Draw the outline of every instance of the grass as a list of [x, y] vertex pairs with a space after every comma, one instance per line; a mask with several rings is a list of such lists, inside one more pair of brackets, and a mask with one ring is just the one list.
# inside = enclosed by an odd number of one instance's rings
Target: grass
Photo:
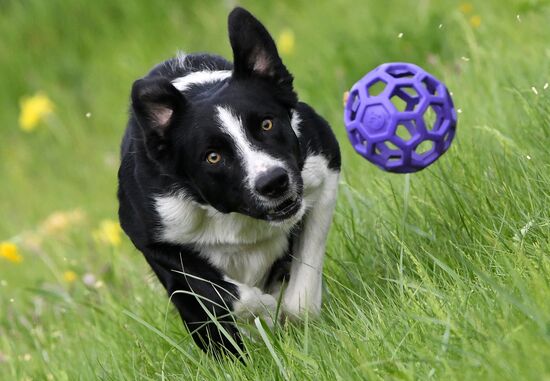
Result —
[[[217, 362], [197, 351], [141, 256], [125, 238], [119, 246], [98, 242], [93, 233], [103, 219], [116, 219], [116, 178], [118, 145], [124, 127], [131, 83], [157, 62], [174, 54], [177, 49], [231, 54], [226, 34], [226, 17], [232, 1], [115, 1], [8, 0], [0, 3], [0, 240], [16, 242], [24, 261], [16, 264], [0, 258], [0, 380], [138, 380], [215, 379], [238, 380], [301, 379], [328, 380], [550, 380], [550, 90], [543, 87], [550, 79], [549, 0], [455, 2], [451, 1], [335, 1], [241, 2], [261, 18], [275, 36], [289, 27], [296, 37], [294, 52], [283, 57], [295, 77], [298, 93], [330, 121], [341, 143], [344, 165], [339, 201], [328, 245], [324, 304], [321, 319], [270, 331], [260, 326], [247, 344], [251, 352], [248, 366], [230, 361]], [[367, 71], [388, 60], [418, 63], [447, 83], [461, 112], [456, 140], [448, 153], [426, 171], [408, 176], [385, 174], [356, 155], [348, 144], [342, 124], [341, 94]], [[29, 134], [18, 129], [19, 99], [39, 91], [48, 95], [56, 105], [55, 113]], [[44, 222], [53, 212], [81, 209], [68, 225]]]

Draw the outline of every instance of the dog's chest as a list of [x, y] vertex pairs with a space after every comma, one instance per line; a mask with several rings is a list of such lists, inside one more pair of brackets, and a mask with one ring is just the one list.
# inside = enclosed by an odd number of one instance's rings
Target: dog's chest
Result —
[[288, 248], [288, 236], [282, 232], [277, 234], [262, 241], [251, 244], [220, 244], [206, 245], [200, 248], [200, 255], [206, 258], [219, 269], [223, 269], [226, 276], [239, 282], [252, 286], [260, 287], [265, 283], [265, 279], [268, 274], [271, 267], [276, 260], [284, 255]]
[[188, 199], [183, 192], [157, 197], [155, 201], [157, 211], [163, 224], [159, 235], [163, 241], [178, 244], [193, 245], [201, 257], [206, 259], [230, 278], [245, 284], [259, 286], [262, 282], [274, 262], [285, 254], [288, 248], [288, 237], [292, 226], [285, 225], [277, 226], [242, 215], [236, 213], [224, 214], [217, 211], [210, 207], [202, 206]]
[[[211, 207], [198, 204], [185, 195], [184, 190], [155, 197], [155, 208], [160, 218], [161, 227], [158, 233], [159, 238], [165, 242], [184, 245], [193, 244], [200, 256], [204, 258], [230, 278], [239, 282], [253, 286], [261, 286], [274, 262], [286, 254], [289, 248], [289, 237], [293, 228], [301, 220], [299, 218], [276, 225], [236, 213], [223, 214]], [[306, 161], [302, 173], [304, 188], [303, 206], [305, 210], [311, 208], [319, 197], [318, 192], [328, 172], [326, 159], [320, 156], [309, 156]]]
[[216, 267], [223, 270], [226, 276], [239, 282], [253, 286], [261, 286], [270, 268], [274, 262], [285, 254], [288, 248], [288, 233], [287, 229], [272, 226], [263, 221], [254, 220], [248, 217], [236, 214], [224, 215], [216, 212], [215, 216], [209, 218], [201, 235], [201, 243], [195, 244], [201, 256], [207, 259]]

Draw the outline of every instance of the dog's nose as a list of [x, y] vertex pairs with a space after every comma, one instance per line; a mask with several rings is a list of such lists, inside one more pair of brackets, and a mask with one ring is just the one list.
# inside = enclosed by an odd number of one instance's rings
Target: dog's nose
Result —
[[268, 197], [273, 198], [277, 198], [281, 196], [288, 190], [289, 182], [289, 177], [286, 170], [281, 167], [276, 167], [259, 176], [256, 181], [255, 187], [257, 192], [262, 195]]

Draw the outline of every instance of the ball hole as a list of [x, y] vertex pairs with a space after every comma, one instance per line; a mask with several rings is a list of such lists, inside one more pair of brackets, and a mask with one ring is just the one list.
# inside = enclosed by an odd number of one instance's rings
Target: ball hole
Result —
[[415, 125], [414, 121], [409, 121], [405, 122], [402, 122], [397, 126], [395, 135], [401, 139], [402, 141], [406, 142], [410, 141], [413, 137], [415, 130]]
[[390, 75], [395, 78], [413, 78], [415, 74], [410, 68], [405, 67], [401, 65], [396, 65], [394, 66], [390, 66], [387, 70], [386, 72]]
[[418, 96], [418, 94], [414, 88], [413, 87], [405, 86], [404, 86], [400, 88], [403, 91], [411, 97], [413, 98]]
[[376, 80], [376, 81], [368, 85], [367, 90], [368, 95], [372, 97], [380, 95], [385, 89], [386, 88], [386, 84], [384, 81], [380, 80]]
[[387, 148], [388, 149], [392, 151], [400, 151], [400, 147], [399, 147], [392, 142], [390, 141], [385, 141], [384, 143]]
[[434, 131], [438, 130], [441, 125], [441, 123], [443, 116], [443, 110], [441, 106], [436, 104], [431, 104], [427, 109], [423, 116], [426, 128], [429, 131]]
[[399, 96], [398, 95], [394, 95], [390, 99], [392, 103], [399, 112], [403, 112], [406, 110], [407, 106], [407, 102]]
[[387, 161], [388, 164], [397, 164], [401, 162], [401, 156], [397, 155], [390, 155]]
[[439, 96], [440, 95], [438, 90], [439, 84], [434, 78], [430, 77], [425, 77], [421, 82], [428, 92], [430, 94], [435, 96]]
[[358, 90], [354, 91], [350, 94], [350, 98], [347, 103], [349, 112], [350, 112], [350, 120], [353, 121], [356, 119], [359, 108], [361, 103], [358, 91], [356, 91]]
[[355, 141], [354, 144], [357, 143], [361, 143], [363, 140], [363, 138], [359, 132], [360, 131], [354, 130], [352, 133], [352, 135]]
[[443, 138], [444, 150], [447, 150], [449, 147], [451, 143], [452, 138], [452, 134], [451, 131], [450, 131], [446, 133]]
[[417, 108], [420, 102], [420, 97], [416, 89], [411, 86], [408, 85], [404, 86], [397, 86], [392, 92], [390, 100], [399, 112], [412, 111], [416, 111]]
[[418, 155], [424, 156], [429, 154], [434, 150], [435, 146], [434, 142], [430, 140], [425, 140], [416, 146], [415, 151]]

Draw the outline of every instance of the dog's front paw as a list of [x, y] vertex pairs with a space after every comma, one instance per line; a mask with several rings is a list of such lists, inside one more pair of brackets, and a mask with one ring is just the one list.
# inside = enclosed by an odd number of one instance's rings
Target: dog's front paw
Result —
[[237, 317], [246, 321], [249, 321], [258, 316], [262, 317], [268, 324], [272, 325], [273, 320], [277, 307], [277, 300], [272, 295], [263, 293], [258, 287], [245, 287], [239, 286], [239, 299], [234, 302], [233, 309], [234, 312]]

